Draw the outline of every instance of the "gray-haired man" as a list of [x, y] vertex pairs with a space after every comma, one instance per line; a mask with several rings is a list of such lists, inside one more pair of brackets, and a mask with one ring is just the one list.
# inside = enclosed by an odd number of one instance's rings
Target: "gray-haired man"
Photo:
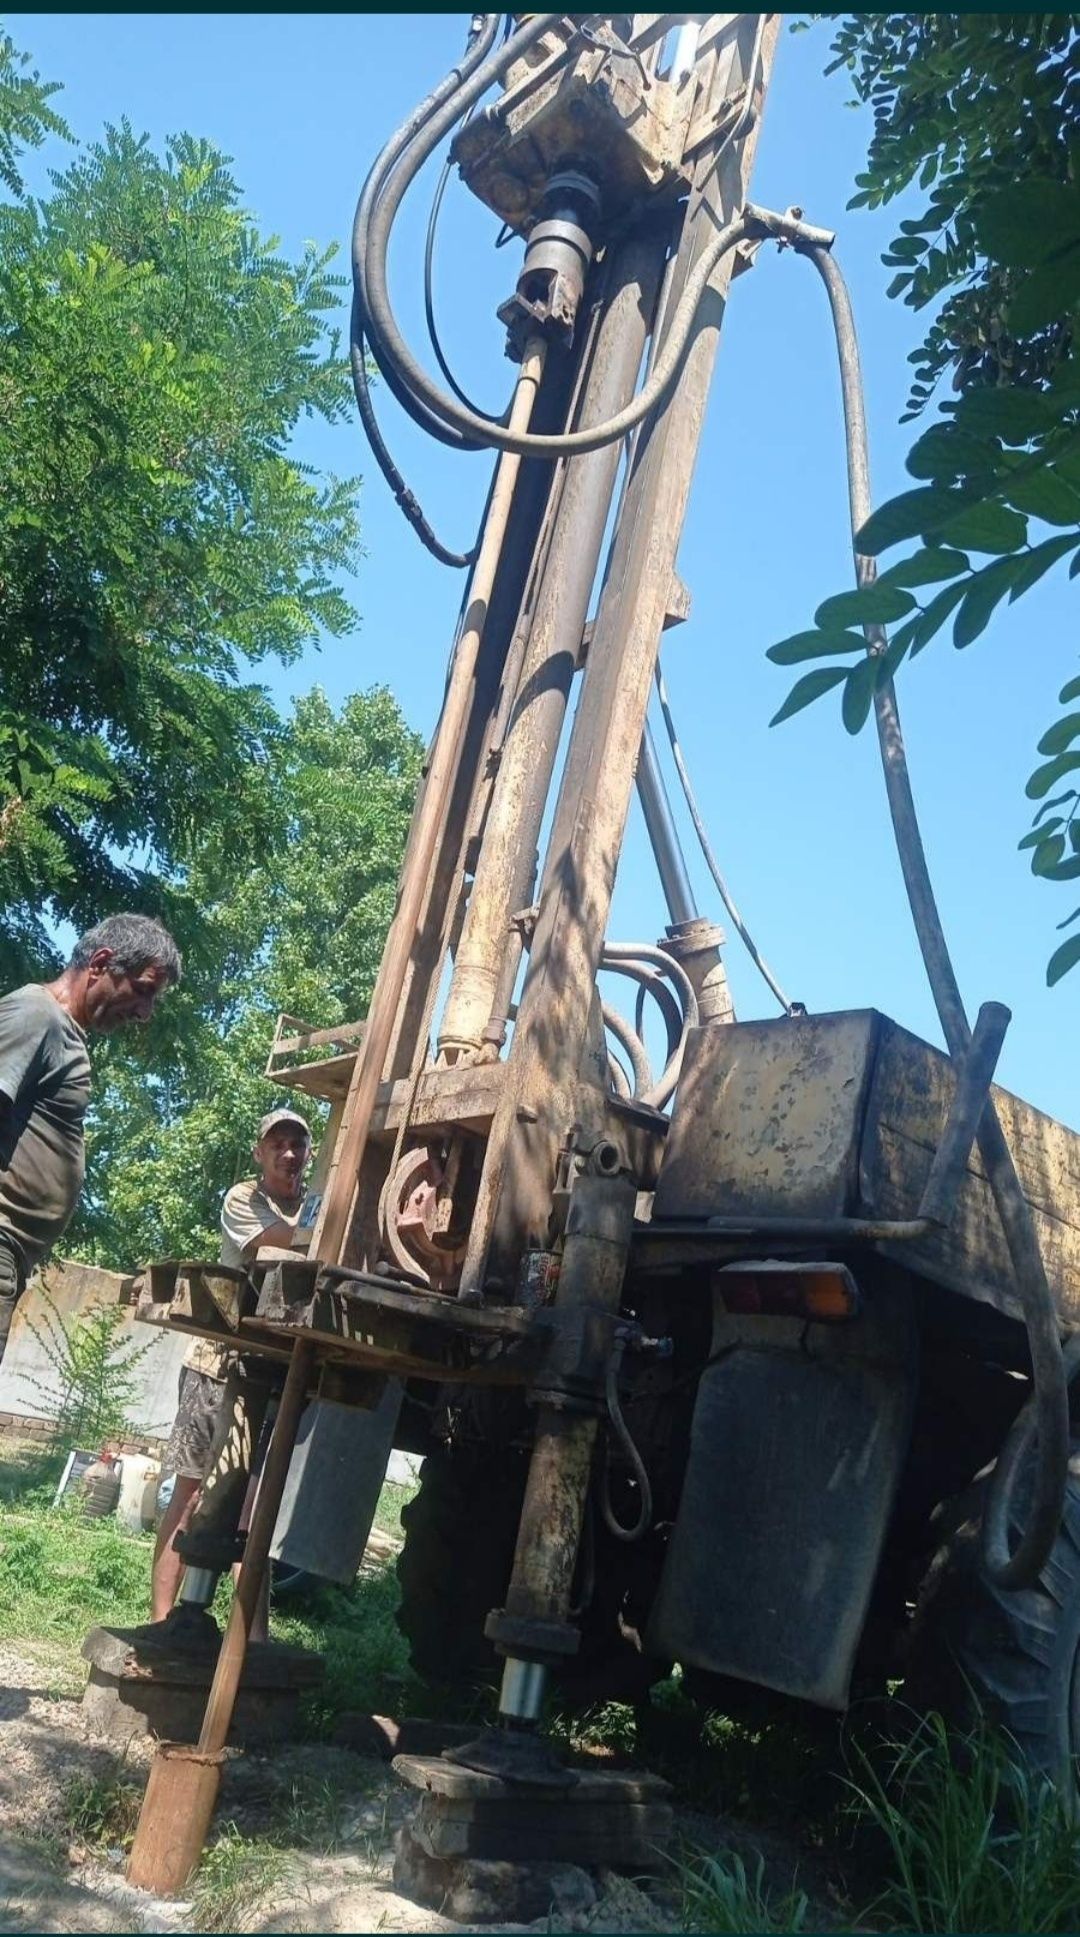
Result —
[[77, 1206], [85, 1169], [83, 1124], [91, 1093], [87, 1032], [105, 1032], [149, 1018], [161, 993], [181, 979], [181, 957], [172, 938], [159, 922], [140, 915], [114, 915], [80, 938], [63, 973], [50, 984], [28, 984], [0, 999], [0, 1361], [4, 1354], [15, 1306], [30, 1272], [59, 1240]]

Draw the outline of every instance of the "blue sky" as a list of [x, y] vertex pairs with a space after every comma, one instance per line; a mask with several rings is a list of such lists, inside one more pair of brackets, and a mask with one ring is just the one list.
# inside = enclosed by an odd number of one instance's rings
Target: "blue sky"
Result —
[[[760, 946], [790, 993], [815, 1010], [875, 1005], [917, 1032], [939, 1039], [895, 859], [872, 731], [848, 738], [832, 696], [783, 728], [767, 729], [792, 676], [765, 661], [766, 646], [809, 623], [820, 599], [850, 583], [839, 391], [824, 294], [808, 265], [770, 249], [732, 295], [679, 563], [694, 602], [690, 621], [666, 636], [665, 671], [690, 768], [724, 869]], [[308, 239], [341, 242], [343, 271], [355, 196], [368, 166], [390, 130], [459, 56], [467, 15], [12, 14], [7, 29], [45, 75], [65, 83], [59, 104], [81, 142], [124, 115], [156, 142], [180, 129], [211, 137], [232, 157], [249, 209], [293, 253]], [[1033, 881], [1015, 843], [1028, 826], [1022, 789], [1061, 684], [1076, 673], [1075, 593], [1054, 573], [962, 655], [941, 638], [902, 675], [899, 694], [929, 857], [968, 1008], [992, 996], [1015, 1011], [999, 1074], [1008, 1085], [1066, 1121], [1078, 1121], [1077, 975], [1047, 992], [1043, 970], [1070, 892]], [[902, 487], [911, 431], [899, 425], [920, 320], [883, 294], [891, 273], [879, 261], [904, 208], [845, 213], [869, 130], [842, 74], [826, 79], [827, 31], [783, 33], [751, 190], [754, 201], [780, 209], [797, 202], [811, 221], [835, 228], [861, 331], [877, 501]], [[352, 589], [362, 628], [269, 680], [280, 701], [319, 682], [334, 700], [378, 680], [391, 685], [411, 723], [427, 734], [436, 714], [461, 584], [420, 550], [370, 461], [358, 426], [304, 427], [302, 455], [339, 474], [362, 473], [366, 559]], [[501, 409], [511, 377], [494, 312], [516, 277], [516, 249], [493, 251], [496, 222], [455, 183], [447, 199], [438, 266], [439, 323], [453, 364], [479, 402]], [[489, 461], [428, 445], [385, 398], [381, 409], [393, 449], [441, 535], [457, 548], [471, 542]], [[656, 938], [666, 917], [635, 806], [611, 923], [613, 937]], [[427, 204], [423, 181], [404, 208], [392, 261], [400, 314], [414, 343], [421, 344], [420, 263]], [[727, 954], [738, 1010], [744, 1017], [776, 1011], [735, 937]], [[719, 912], [705, 871], [688, 848], [703, 912]], [[39, 188], [55, 149], [28, 171]]]

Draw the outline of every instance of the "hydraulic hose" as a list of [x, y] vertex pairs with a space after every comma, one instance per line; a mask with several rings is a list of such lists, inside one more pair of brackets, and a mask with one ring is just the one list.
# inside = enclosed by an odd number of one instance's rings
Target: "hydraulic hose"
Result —
[[[455, 449], [484, 448], [482, 443], [439, 418], [403, 379], [399, 358], [389, 354], [372, 306], [370, 272], [376, 235], [383, 236], [383, 270], [392, 220], [406, 190], [430, 154], [463, 115], [503, 73], [512, 60], [534, 42], [560, 15], [535, 16], [494, 57], [490, 52], [498, 31], [499, 15], [486, 15], [484, 28], [471, 49], [391, 137], [372, 168], [360, 196], [353, 225], [352, 262], [357, 322], [393, 394], [423, 430]], [[384, 201], [393, 197], [389, 215], [383, 220]]]
[[[363, 427], [377, 464], [398, 505], [423, 544], [439, 562], [458, 569], [469, 565], [477, 555], [475, 545], [469, 553], [454, 552], [440, 541], [393, 458], [381, 434], [371, 396], [368, 372], [362, 295], [358, 280], [354, 285], [350, 338], [350, 365], [354, 392]], [[462, 61], [416, 109], [391, 137], [370, 171], [359, 202], [354, 226], [363, 234], [386, 174], [442, 100], [451, 97], [491, 50], [498, 32], [499, 14], [473, 17], [481, 23]], [[412, 415], [411, 399], [397, 384], [392, 371], [379, 365], [391, 391]], [[460, 446], [460, 440], [445, 433], [441, 427], [425, 418], [423, 427], [443, 440]]]
[[639, 1491], [639, 1509], [637, 1518], [632, 1525], [626, 1526], [617, 1519], [610, 1499], [610, 1472], [606, 1462], [602, 1470], [600, 1492], [600, 1509], [605, 1525], [615, 1538], [630, 1545], [641, 1539], [648, 1529], [652, 1518], [652, 1493], [647, 1471], [637, 1447], [625, 1423], [618, 1394], [618, 1378], [625, 1347], [623, 1341], [617, 1339], [606, 1368], [605, 1383], [605, 1398], [610, 1422], [629, 1462]]
[[356, 379], [356, 352], [367, 336], [374, 358], [392, 393], [416, 422], [433, 436], [455, 448], [477, 448], [472, 439], [467, 442], [416, 402], [400, 379], [392, 363], [384, 357], [377, 333], [370, 329], [365, 267], [372, 219], [390, 174], [434, 115], [449, 102], [452, 107], [450, 126], [460, 115], [456, 104], [462, 88], [485, 63], [498, 33], [499, 14], [478, 16], [484, 23], [463, 58], [397, 129], [374, 162], [360, 195], [354, 219], [352, 242], [354, 293], [352, 342], [354, 383]]
[[[1033, 1394], [1022, 1432], [1012, 1436], [992, 1475], [983, 1522], [983, 1564], [991, 1584], [1011, 1591], [1034, 1583], [1048, 1558], [1059, 1529], [1064, 1503], [1069, 1454], [1068, 1386], [1057, 1315], [1030, 1211], [991, 1095], [981, 1119], [976, 1137], [1003, 1229], [1025, 1321], [1031, 1359]], [[893, 681], [889, 678], [875, 691], [874, 706], [890, 814], [915, 929], [939, 1019], [951, 1056], [959, 1063], [972, 1037], [936, 903], [915, 808]], [[844, 408], [851, 525], [857, 582], [865, 586], [876, 579], [876, 560], [857, 552], [857, 535], [871, 513], [867, 429], [857, 340], [849, 293], [838, 265], [820, 244], [796, 241], [796, 250], [809, 256], [826, 286], [835, 330]], [[1009, 1510], [1018, 1464], [1035, 1431], [1038, 1457], [1027, 1524], [1014, 1552], [1009, 1549]], [[880, 625], [865, 626], [868, 652], [876, 657], [885, 651], [887, 637]]]
[[529, 456], [552, 457], [593, 451], [622, 438], [665, 400], [676, 381], [691, 339], [695, 317], [712, 275], [726, 252], [757, 230], [749, 216], [738, 216], [717, 233], [690, 273], [650, 377], [633, 401], [608, 421], [573, 432], [545, 435], [516, 432], [504, 422], [470, 411], [440, 389], [416, 361], [399, 331], [388, 294], [387, 261], [390, 235], [398, 207], [420, 168], [460, 117], [507, 68], [562, 16], [540, 15], [534, 17], [469, 77], [443, 105], [429, 116], [386, 177], [370, 210], [362, 203], [354, 230], [353, 261], [368, 333], [377, 361], [393, 369], [395, 382], [407, 391], [415, 405], [463, 441]]
[[390, 183], [372, 225], [372, 257], [368, 265], [372, 323], [378, 326], [386, 352], [412, 392], [476, 444], [528, 456], [553, 457], [586, 453], [622, 439], [668, 397], [676, 382], [690, 344], [696, 313], [713, 274], [725, 254], [756, 231], [753, 220], [743, 214], [733, 219], [717, 233], [690, 273], [651, 376], [629, 405], [607, 421], [572, 432], [548, 435], [519, 433], [496, 420], [472, 414], [438, 389], [413, 358], [396, 327], [389, 304], [385, 272], [385, 257], [395, 186]]

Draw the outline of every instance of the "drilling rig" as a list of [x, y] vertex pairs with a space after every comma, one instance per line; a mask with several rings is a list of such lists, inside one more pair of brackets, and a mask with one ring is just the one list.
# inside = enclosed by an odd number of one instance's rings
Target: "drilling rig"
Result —
[[[750, 180], [780, 16], [662, 14], [473, 16], [464, 57], [386, 145], [363, 188], [354, 234], [353, 372], [362, 417], [385, 475], [423, 543], [467, 573], [448, 673], [368, 1018], [344, 1032], [281, 1029], [269, 1073], [331, 1104], [303, 1253], [247, 1272], [168, 1261], [147, 1269], [139, 1315], [230, 1343], [238, 1352], [214, 1474], [181, 1549], [188, 1563], [176, 1623], [204, 1620], [219, 1574], [240, 1549], [245, 1560], [197, 1751], [155, 1764], [130, 1873], [164, 1887], [154, 1823], [168, 1806], [193, 1824], [174, 1874], [200, 1848], [298, 1419], [310, 1397], [362, 1409], [379, 1480], [390, 1443], [426, 1456], [401, 1562], [403, 1624], [422, 1674], [469, 1679], [501, 1663], [496, 1722], [444, 1758], [405, 1760], [432, 1860], [572, 1854], [647, 1863], [671, 1812], [654, 1779], [613, 1777], [602, 1794], [558, 1758], [542, 1730], [547, 1689], [637, 1699], [674, 1664], [713, 1707], [757, 1697], [844, 1708], [854, 1687], [957, 1670], [997, 1702], [1033, 1760], [1062, 1779], [1077, 1748], [1069, 1698], [1080, 1592], [1068, 1411], [1080, 1239], [1080, 1138], [991, 1083], [1009, 1012], [989, 1002], [969, 1029], [923, 862], [892, 688], [883, 665], [874, 703], [900, 858], [949, 1053], [941, 1053], [873, 1010], [737, 1021], [725, 973], [722, 929], [697, 907], [646, 716], [662, 637], [689, 609], [676, 558], [721, 328], [738, 280], [770, 242], [806, 258], [823, 280], [836, 326], [848, 432], [853, 536], [871, 508], [851, 311], [827, 230], [750, 200]], [[508, 410], [496, 421], [430, 378], [403, 338], [388, 291], [387, 252], [400, 201], [426, 160], [450, 137], [450, 162], [523, 253], [500, 314], [515, 375]], [[446, 448], [497, 453], [475, 548], [459, 559], [438, 541], [388, 453], [372, 408], [371, 363], [399, 403]], [[607, 932], [616, 868], [636, 785], [668, 918], [659, 940], [621, 942]], [[260, 1427], [276, 1391], [278, 1411], [247, 1543], [236, 1531]], [[601, 975], [632, 990], [633, 1017], [603, 999]], [[939, 1508], [962, 1501], [942, 1559]]]

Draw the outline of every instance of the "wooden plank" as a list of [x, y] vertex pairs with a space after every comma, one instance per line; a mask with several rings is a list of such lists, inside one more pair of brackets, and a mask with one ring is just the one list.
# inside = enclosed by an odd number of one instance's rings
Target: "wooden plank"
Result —
[[[393, 1770], [411, 1786], [442, 1798], [469, 1802], [488, 1801], [503, 1802], [511, 1792], [502, 1778], [438, 1758], [403, 1754], [394, 1759]], [[648, 1771], [583, 1771], [574, 1771], [578, 1778], [570, 1792], [564, 1792], [553, 1802], [544, 1798], [543, 1791], [529, 1790], [528, 1805], [533, 1810], [550, 1810], [571, 1794], [579, 1802], [593, 1802], [612, 1806], [620, 1802], [646, 1803], [671, 1796], [671, 1784]]]
[[655, 1865], [673, 1830], [673, 1812], [670, 1805], [594, 1804], [580, 1801], [554, 1814], [530, 1797], [529, 1802], [493, 1805], [489, 1818], [457, 1821], [424, 1811], [432, 1799], [425, 1798], [410, 1831], [430, 1857], [492, 1859], [510, 1862], [562, 1862], [619, 1867]]

